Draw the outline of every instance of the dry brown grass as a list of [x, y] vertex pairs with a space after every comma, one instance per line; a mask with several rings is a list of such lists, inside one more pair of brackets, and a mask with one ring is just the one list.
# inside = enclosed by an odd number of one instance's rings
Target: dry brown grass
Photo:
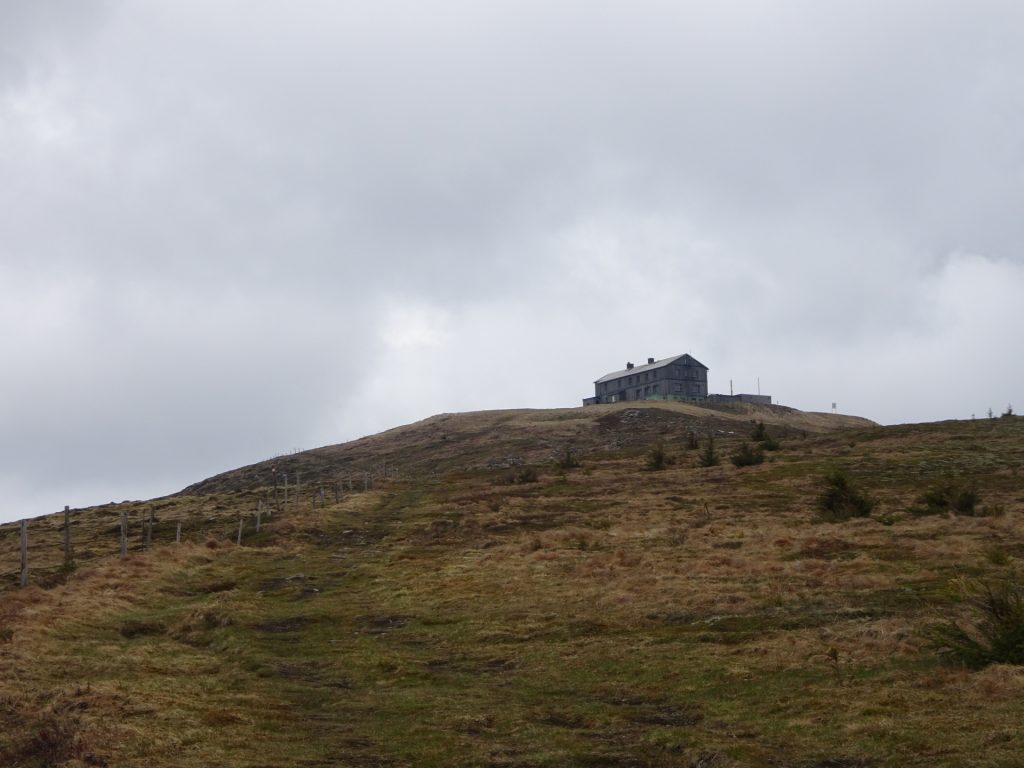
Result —
[[[1006, 665], [969, 673], [943, 665], [922, 639], [921, 628], [952, 611], [951, 579], [1012, 571], [1024, 556], [1024, 493], [1015, 470], [1024, 458], [1024, 430], [1017, 423], [929, 425], [783, 437], [783, 449], [758, 468], [697, 468], [691, 451], [661, 472], [644, 472], [644, 439], [664, 439], [660, 416], [638, 427], [619, 407], [603, 428], [577, 411], [451, 416], [373, 438], [376, 451], [403, 451], [427, 429], [445, 429], [444, 461], [479, 462], [482, 443], [493, 455], [556, 451], [564, 436], [602, 429], [603, 450], [583, 456], [583, 466], [564, 473], [542, 463], [539, 483], [499, 485], [500, 467], [400, 479], [315, 510], [304, 500], [235, 547], [238, 515], [253, 511], [256, 488], [131, 505], [136, 515], [159, 503], [157, 547], [116, 559], [118, 505], [78, 513], [75, 546], [91, 551], [63, 583], [0, 594], [0, 625], [11, 633], [0, 645], [0, 763], [14, 765], [461, 765], [528, 766], [585, 765], [1011, 765], [1024, 747], [1019, 734], [1024, 676]], [[905, 515], [922, 484], [950, 472], [971, 477], [1002, 515], [974, 519]], [[839, 463], [870, 488], [882, 505], [870, 519], [818, 523], [813, 508], [819, 477]], [[51, 566], [59, 565], [59, 525], [49, 518], [34, 526], [33, 545], [58, 547]], [[0, 563], [10, 570], [17, 557], [8, 528], [0, 530]], [[186, 544], [169, 544], [177, 518], [188, 522]], [[531, 433], [541, 448], [518, 442]]]

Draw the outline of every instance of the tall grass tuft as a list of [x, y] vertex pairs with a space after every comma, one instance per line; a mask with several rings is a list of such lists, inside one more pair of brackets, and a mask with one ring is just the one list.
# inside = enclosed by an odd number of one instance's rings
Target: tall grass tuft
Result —
[[926, 634], [934, 649], [942, 656], [973, 669], [979, 669], [993, 663], [1024, 665], [1024, 587], [1018, 578], [1008, 578], [990, 582], [962, 581], [962, 603], [969, 609], [969, 617], [962, 621], [952, 619], [931, 628]]

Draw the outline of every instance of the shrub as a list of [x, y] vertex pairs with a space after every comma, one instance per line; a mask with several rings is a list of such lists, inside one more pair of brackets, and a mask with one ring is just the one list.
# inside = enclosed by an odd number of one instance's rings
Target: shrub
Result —
[[687, 437], [686, 446], [687, 450], [696, 450], [699, 446], [699, 441], [697, 436], [695, 432], [691, 430], [688, 433]]
[[1024, 664], [1024, 586], [1014, 577], [987, 583], [963, 582], [961, 603], [967, 607], [969, 616], [964, 620], [951, 619], [928, 630], [926, 634], [934, 649], [941, 655], [968, 667], [978, 669], [993, 663]]
[[539, 481], [539, 474], [536, 468], [527, 466], [521, 469], [513, 475], [513, 483], [533, 483]]
[[717, 466], [720, 462], [720, 458], [715, 450], [713, 432], [709, 428], [704, 447], [699, 456], [699, 465], [703, 467]]
[[764, 453], [761, 447], [755, 446], [749, 443], [744, 443], [731, 455], [730, 460], [737, 467], [751, 466], [763, 463], [764, 459]]
[[538, 471], [535, 467], [529, 466], [523, 466], [500, 475], [491, 482], [496, 485], [509, 485], [538, 482], [540, 478]]
[[883, 512], [875, 517], [876, 521], [885, 526], [891, 526], [895, 524], [897, 520], [896, 516], [889, 512]]
[[762, 421], [758, 421], [751, 433], [751, 439], [755, 442], [759, 444], [760, 449], [767, 451], [772, 451], [777, 450], [780, 446], [779, 442], [770, 434]]
[[832, 521], [841, 521], [856, 517], [867, 517], [874, 508], [874, 500], [856, 485], [843, 470], [835, 469], [827, 474], [823, 479], [823, 487], [817, 503], [819, 513], [822, 519]]
[[1002, 415], [1003, 418], [1008, 418], [1013, 416], [1014, 412], [1012, 406], [1012, 404], [1008, 404], [1006, 411]]
[[646, 469], [650, 471], [656, 471], [664, 469], [667, 465], [669, 461], [663, 442], [658, 442], [650, 451], [647, 456]]
[[30, 765], [51, 766], [64, 765], [82, 752], [78, 719], [66, 712], [47, 711], [29, 720], [29, 737], [0, 752], [7, 765]]
[[564, 454], [556, 460], [556, 464], [560, 469], [567, 470], [580, 467], [580, 463], [569, 446], [565, 448]]
[[122, 625], [120, 629], [120, 634], [125, 638], [130, 639], [135, 637], [161, 635], [166, 632], [166, 626], [161, 622], [156, 621], [134, 620], [126, 620]]
[[980, 496], [975, 488], [955, 481], [948, 481], [929, 490], [919, 496], [911, 510], [913, 514], [920, 516], [953, 513], [960, 515], [973, 516], [977, 514], [976, 507], [980, 500]]
[[1003, 567], [1009, 565], [1011, 558], [1009, 554], [1004, 550], [997, 547], [991, 547], [985, 551], [985, 556], [989, 563], [998, 567]]

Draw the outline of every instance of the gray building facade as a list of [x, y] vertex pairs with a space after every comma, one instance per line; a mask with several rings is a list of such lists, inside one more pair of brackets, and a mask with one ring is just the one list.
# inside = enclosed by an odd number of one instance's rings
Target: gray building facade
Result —
[[649, 357], [646, 365], [638, 365], [628, 362], [625, 369], [607, 374], [595, 381], [595, 395], [583, 400], [584, 405], [646, 400], [665, 400], [696, 401], [705, 400], [708, 395], [707, 373], [709, 368], [687, 354], [657, 360]]
[[770, 395], [750, 394], [737, 394], [733, 395], [715, 394], [711, 394], [708, 398], [709, 402], [716, 403], [743, 403], [761, 405], [772, 405], [772, 398]]

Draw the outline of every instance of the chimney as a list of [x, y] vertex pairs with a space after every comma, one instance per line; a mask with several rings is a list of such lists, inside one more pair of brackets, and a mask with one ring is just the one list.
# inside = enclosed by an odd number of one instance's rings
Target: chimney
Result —
[[631, 370], [634, 368], [634, 364], [631, 362], [627, 362], [626, 366], [626, 370]]
[[647, 361], [649, 365], [650, 364], [652, 364], [656, 361], [655, 360], [653, 357], [649, 357]]

